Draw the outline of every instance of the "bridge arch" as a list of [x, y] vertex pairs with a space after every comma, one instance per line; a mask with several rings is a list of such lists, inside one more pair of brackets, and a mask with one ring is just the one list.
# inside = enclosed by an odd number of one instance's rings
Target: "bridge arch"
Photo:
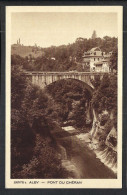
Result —
[[81, 80], [76, 79], [72, 78], [69, 78], [65, 79], [61, 79], [53, 82], [47, 85], [44, 86], [47, 87], [60, 81], [63, 81], [66, 80], [64, 81], [71, 80], [72, 82], [75, 81], [80, 84], [82, 84], [82, 87], [85, 88], [92, 94], [94, 89], [89, 85]]
[[[45, 87], [46, 92], [57, 101], [60, 102], [66, 102], [66, 98], [68, 102], [68, 99], [71, 100], [71, 106], [69, 107], [69, 111], [71, 114], [71, 110], [73, 106], [73, 105], [81, 103], [81, 107], [83, 106], [85, 110], [84, 115], [87, 118], [83, 119], [86, 121], [86, 125], [91, 125], [93, 118], [91, 106], [91, 101], [90, 103], [93, 93], [93, 88], [84, 82], [80, 80], [71, 78], [67, 78], [69, 79], [62, 79], [54, 82], [50, 84]], [[69, 100], [69, 104], [70, 106], [70, 102]]]

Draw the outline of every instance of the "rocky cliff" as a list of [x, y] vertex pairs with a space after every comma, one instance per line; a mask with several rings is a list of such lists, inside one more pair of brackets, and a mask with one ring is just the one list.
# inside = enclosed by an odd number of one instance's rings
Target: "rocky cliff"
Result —
[[110, 168], [116, 173], [117, 171], [117, 131], [113, 124], [113, 114], [105, 110], [100, 114], [97, 114], [94, 109], [93, 112], [93, 124], [92, 128], [90, 132], [90, 138], [91, 142], [89, 143], [89, 147], [95, 151], [97, 158], [99, 158], [104, 164]]

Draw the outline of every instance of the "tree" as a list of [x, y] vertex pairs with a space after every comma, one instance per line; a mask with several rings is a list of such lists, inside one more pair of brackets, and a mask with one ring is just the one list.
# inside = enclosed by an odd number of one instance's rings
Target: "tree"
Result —
[[[37, 144], [37, 140], [36, 137], [38, 133], [40, 138], [42, 137], [43, 144], [45, 144], [43, 140], [50, 140], [51, 143], [53, 139], [51, 135], [50, 131], [55, 129], [59, 127], [58, 125], [56, 128], [56, 124], [58, 116], [57, 113], [59, 113], [56, 105], [51, 97], [47, 95], [44, 91], [37, 86], [34, 86], [26, 79], [20, 66], [12, 65], [12, 75], [11, 80], [12, 78], [11, 87], [12, 88], [11, 95], [12, 104], [11, 111], [11, 173], [12, 178], [22, 178], [26, 176], [32, 177], [31, 175], [35, 165], [34, 156], [36, 154], [36, 159], [38, 162], [42, 162], [42, 158], [45, 162], [41, 165], [42, 167], [40, 176], [37, 170], [40, 170], [40, 164], [36, 164], [36, 169], [34, 173], [34, 178], [41, 177], [53, 177], [58, 177], [58, 172], [60, 165], [60, 160], [57, 153], [55, 149], [56, 145], [55, 141], [52, 143], [55, 145], [50, 145], [50, 143], [46, 141], [46, 146], [42, 152], [41, 149], [42, 147], [39, 148], [40, 156], [33, 152]], [[30, 165], [30, 175], [26, 175], [27, 170], [24, 164]], [[55, 169], [51, 172], [51, 167]], [[21, 174], [22, 170], [24, 174]], [[51, 166], [50, 162], [53, 164]]]
[[60, 116], [62, 122], [68, 120], [68, 118], [71, 114], [71, 119], [73, 120], [76, 125], [81, 127], [85, 126], [85, 115], [86, 109], [85, 104], [90, 102], [91, 98], [91, 93], [86, 88], [82, 82], [75, 80], [61, 80], [59, 81], [50, 85], [46, 87], [48, 92], [60, 106], [59, 116]]
[[93, 107], [94, 108], [95, 108], [98, 113], [100, 113], [104, 110], [106, 110], [110, 112], [113, 111], [115, 114], [117, 111], [116, 112], [117, 108], [117, 79], [116, 75], [111, 76], [107, 74], [105, 74], [102, 79], [100, 85], [96, 88], [95, 89], [95, 90], [92, 97], [92, 102], [91, 100]]
[[23, 99], [25, 95], [26, 85], [27, 87], [27, 82], [25, 76], [23, 75], [23, 71], [21, 67], [17, 65], [12, 65], [11, 68], [11, 86], [12, 84], [11, 91], [11, 104], [12, 108], [14, 108], [19, 109], [21, 105]]
[[101, 82], [101, 79], [99, 75], [95, 75], [95, 78], [90, 80], [92, 81], [91, 82], [95, 89], [96, 89], [100, 86]]
[[117, 63], [118, 53], [117, 49], [114, 49], [114, 50], [111, 56], [110, 61], [110, 67], [113, 72], [113, 69], [117, 71]]
[[[44, 71], [66, 71], [73, 70], [82, 71], [82, 67], [80, 65], [82, 62], [82, 58], [84, 51], [87, 51], [94, 47], [100, 47], [101, 50], [107, 53], [110, 52], [114, 51], [117, 46], [117, 38], [113, 37], [106, 36], [101, 39], [102, 38], [97, 38], [96, 31], [94, 31], [92, 36], [93, 37], [89, 39], [83, 38], [81, 37], [77, 38], [75, 42], [71, 44], [58, 46], [53, 46], [46, 48], [42, 48], [41, 53], [42, 51], [42, 55], [38, 57], [36, 57], [34, 62], [27, 59], [29, 58], [24, 58], [20, 56], [12, 55], [12, 64], [22, 66], [25, 70]], [[112, 60], [113, 67], [115, 67], [115, 63], [113, 58]], [[56, 60], [51, 60], [52, 57], [56, 58], [54, 59]], [[116, 56], [111, 56], [114, 58]], [[71, 56], [71, 60], [70, 62], [70, 58]], [[115, 55], [115, 54], [116, 53], [112, 54]]]

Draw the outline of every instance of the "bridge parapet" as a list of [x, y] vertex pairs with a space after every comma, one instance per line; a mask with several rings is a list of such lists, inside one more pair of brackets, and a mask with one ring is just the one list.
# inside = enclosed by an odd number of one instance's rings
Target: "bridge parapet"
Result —
[[95, 76], [100, 76], [101, 80], [103, 77], [103, 75], [106, 73], [84, 72], [42, 72], [38, 71], [40, 72], [25, 72], [25, 75], [31, 80], [33, 84], [38, 85], [42, 88], [46, 87], [45, 86], [50, 84], [56, 81], [63, 79], [75, 79], [80, 80], [88, 85], [92, 88], [93, 88], [93, 86], [91, 82], [92, 81], [90, 80], [95, 78]]

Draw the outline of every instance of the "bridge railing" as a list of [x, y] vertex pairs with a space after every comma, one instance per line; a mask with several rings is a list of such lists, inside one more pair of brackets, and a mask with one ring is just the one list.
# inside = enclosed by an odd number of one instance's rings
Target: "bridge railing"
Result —
[[76, 75], [90, 75], [88, 76], [93, 75], [93, 76], [98, 75], [103, 75], [107, 73], [103, 72], [48, 72], [34, 71], [28, 71], [23, 73], [25, 73], [25, 75], [32, 75], [30, 76], [35, 75], [55, 75], [53, 74], [58, 75], [73, 75], [71, 74]]

